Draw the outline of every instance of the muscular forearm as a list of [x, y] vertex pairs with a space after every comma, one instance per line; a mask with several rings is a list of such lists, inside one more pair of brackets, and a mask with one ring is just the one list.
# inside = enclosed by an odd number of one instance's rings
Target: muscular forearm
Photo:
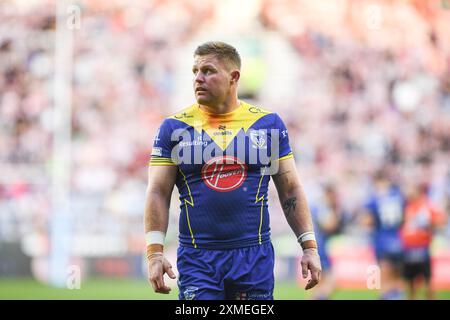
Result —
[[153, 189], [148, 188], [146, 193], [145, 212], [144, 218], [145, 228], [145, 232], [154, 231], [160, 231], [166, 233], [168, 226], [169, 209], [170, 199], [167, 199], [160, 191]]
[[144, 222], [145, 236], [147, 247], [147, 257], [151, 257], [155, 253], [161, 254], [163, 251], [165, 236], [168, 226], [170, 200], [176, 177], [177, 171], [175, 166], [149, 166], [149, 172], [145, 203]]
[[[161, 192], [155, 189], [147, 188], [146, 196], [145, 209], [144, 219], [145, 231], [147, 235], [151, 231], [158, 231], [164, 234], [166, 233], [168, 226], [169, 208], [170, 200], [165, 198]], [[148, 244], [147, 249], [147, 254], [155, 252], [163, 252], [163, 244]]]
[[303, 251], [301, 263], [302, 269], [302, 274], [303, 278], [307, 278], [309, 269], [311, 275], [311, 279], [309, 279], [305, 289], [308, 290], [313, 287], [319, 282], [321, 271], [320, 258], [317, 251], [317, 244], [313, 239], [301, 241], [302, 237], [306, 237], [305, 233], [313, 231], [313, 225], [311, 216], [303, 190], [300, 184], [298, 184], [294, 187], [289, 189], [280, 195], [280, 201], [287, 220], [291, 228], [298, 239], [300, 235], [303, 235], [300, 240]]
[[308, 206], [304, 192], [301, 186], [299, 185], [294, 188], [280, 197], [282, 208], [288, 223], [293, 231], [297, 237], [301, 234], [305, 232], [313, 230], [313, 225], [310, 212]]

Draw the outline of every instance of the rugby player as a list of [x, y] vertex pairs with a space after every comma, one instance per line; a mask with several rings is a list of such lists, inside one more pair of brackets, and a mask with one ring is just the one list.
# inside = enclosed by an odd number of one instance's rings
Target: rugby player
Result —
[[157, 293], [168, 293], [171, 289], [164, 283], [164, 273], [175, 279], [171, 264], [164, 256], [164, 240], [168, 225], [169, 208], [172, 191], [176, 184], [180, 194], [179, 245], [177, 253], [179, 299], [247, 299], [268, 300], [273, 299], [274, 279], [274, 250], [270, 240], [270, 229], [267, 194], [270, 178], [274, 181], [285, 216], [303, 251], [301, 265], [303, 278], [311, 275], [305, 289], [313, 288], [320, 280], [321, 268], [311, 216], [299, 178], [289, 141], [288, 131], [280, 117], [275, 113], [240, 100], [237, 93], [240, 76], [241, 60], [236, 48], [222, 42], [208, 42], [199, 46], [194, 53], [193, 81], [196, 103], [165, 119], [162, 123], [155, 137], [149, 166], [148, 185], [146, 193], [145, 218], [149, 281]]

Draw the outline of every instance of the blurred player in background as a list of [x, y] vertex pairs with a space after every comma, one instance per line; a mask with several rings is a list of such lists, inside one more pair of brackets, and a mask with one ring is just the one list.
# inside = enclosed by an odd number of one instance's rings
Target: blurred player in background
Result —
[[344, 219], [344, 214], [336, 188], [333, 184], [329, 184], [324, 187], [324, 194], [317, 203], [311, 205], [311, 211], [315, 228], [319, 255], [321, 260], [322, 268], [322, 274], [321, 281], [318, 286], [314, 289], [313, 299], [322, 300], [329, 299], [335, 289], [336, 285], [332, 267], [332, 262], [329, 256], [329, 247], [328, 249], [329, 240], [341, 230]]
[[381, 294], [380, 298], [388, 300], [395, 299], [402, 299], [404, 296], [401, 276], [402, 264], [402, 244], [399, 232], [402, 223], [405, 203], [404, 195], [398, 186], [388, 178], [388, 172], [384, 170], [380, 170], [376, 175], [374, 189], [365, 205], [364, 212], [364, 216], [365, 224], [370, 226], [372, 230], [373, 244], [376, 258], [380, 268], [381, 276]]
[[[311, 272], [311, 278], [305, 288], [310, 289], [319, 282], [321, 269], [313, 228], [312, 220], [298, 176], [289, 141], [287, 129], [278, 115], [247, 103], [238, 99], [237, 93], [241, 64], [240, 57], [235, 48], [222, 42], [208, 42], [198, 47], [194, 53], [193, 86], [197, 103], [164, 120], [155, 138], [150, 163], [145, 214], [149, 279], [156, 293], [168, 293], [171, 289], [165, 285], [163, 277], [165, 273], [174, 278], [171, 265], [163, 254], [164, 240], [168, 225], [169, 206], [173, 188], [176, 183], [180, 194], [181, 210], [179, 225], [179, 245], [177, 258], [179, 299], [255, 299], [262, 300], [273, 299], [274, 275], [274, 252], [270, 237], [269, 215], [267, 202], [268, 184], [272, 175], [287, 220], [303, 249], [301, 265], [304, 279]], [[273, 164], [279, 165], [275, 170]]]
[[404, 223], [401, 229], [401, 237], [404, 248], [404, 262], [403, 275], [407, 283], [409, 299], [415, 299], [417, 293], [418, 281], [423, 280], [425, 284], [427, 299], [434, 299], [434, 292], [431, 283], [431, 267], [430, 246], [433, 238], [433, 234], [436, 228], [445, 224], [446, 218], [445, 213], [435, 206], [430, 199], [428, 195], [428, 186], [425, 184], [410, 183], [407, 189], [407, 202], [405, 214]]

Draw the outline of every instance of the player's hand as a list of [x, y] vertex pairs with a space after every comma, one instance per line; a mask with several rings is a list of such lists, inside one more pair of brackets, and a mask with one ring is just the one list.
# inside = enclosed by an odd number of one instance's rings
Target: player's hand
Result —
[[309, 290], [318, 284], [320, 280], [321, 274], [321, 265], [320, 258], [316, 248], [303, 249], [303, 256], [301, 261], [302, 273], [303, 278], [307, 278], [308, 274], [308, 270], [310, 271], [311, 277], [308, 281], [307, 285], [305, 286], [305, 290]]
[[176, 277], [172, 269], [172, 266], [168, 260], [162, 255], [156, 256], [148, 260], [148, 274], [149, 278], [148, 279], [153, 288], [156, 293], [160, 293], [167, 294], [171, 291], [171, 288], [165, 285], [164, 280], [164, 274], [167, 273], [170, 278], [175, 279]]

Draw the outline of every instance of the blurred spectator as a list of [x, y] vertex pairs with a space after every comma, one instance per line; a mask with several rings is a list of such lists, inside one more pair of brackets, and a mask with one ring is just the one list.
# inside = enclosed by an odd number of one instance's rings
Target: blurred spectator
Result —
[[430, 200], [428, 196], [428, 189], [426, 185], [413, 183], [408, 186], [408, 201], [405, 213], [404, 223], [401, 229], [401, 237], [404, 248], [404, 267], [403, 274], [408, 286], [408, 299], [414, 299], [417, 297], [418, 281], [423, 281], [425, 285], [427, 299], [434, 299], [434, 291], [431, 284], [431, 264], [430, 245], [436, 228], [444, 226], [446, 218], [445, 213], [436, 207]]

